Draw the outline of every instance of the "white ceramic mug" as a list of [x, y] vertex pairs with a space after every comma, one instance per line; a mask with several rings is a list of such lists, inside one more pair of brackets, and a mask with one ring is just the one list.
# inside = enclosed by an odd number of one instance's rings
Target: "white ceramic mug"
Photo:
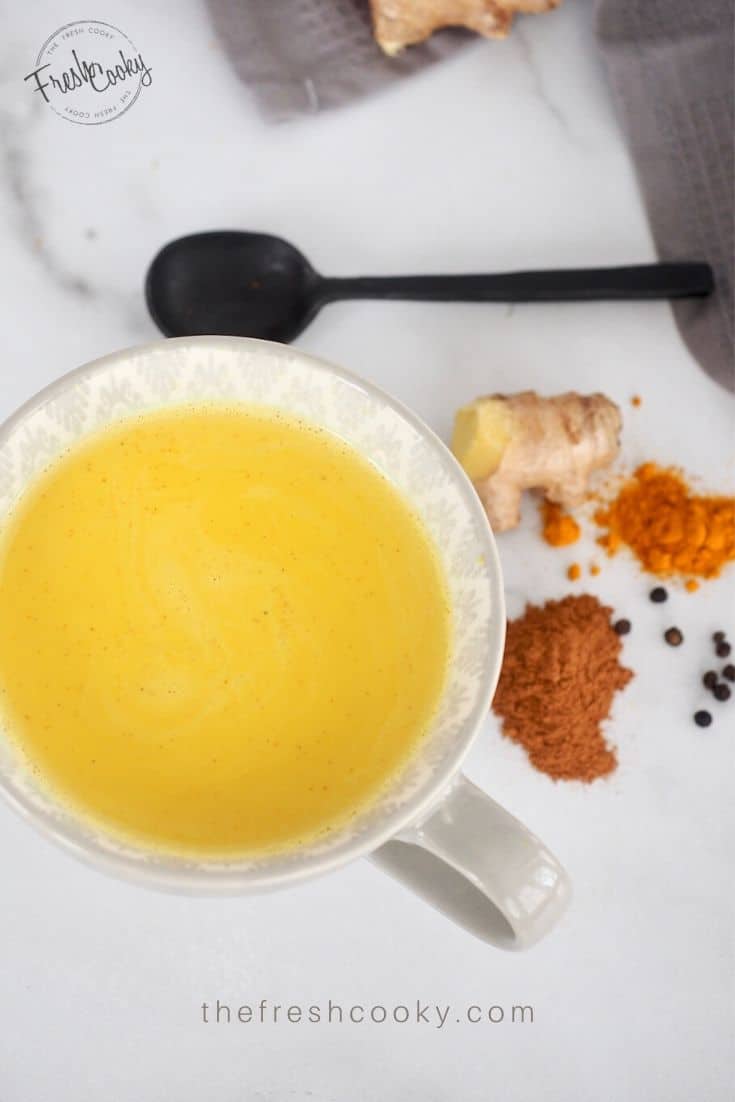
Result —
[[274, 858], [243, 861], [201, 861], [161, 856], [120, 842], [82, 823], [37, 784], [15, 754], [6, 733], [0, 740], [0, 789], [16, 810], [75, 855], [105, 870], [165, 890], [199, 893], [250, 893], [286, 886], [334, 869], [354, 858], [366, 855], [485, 941], [510, 949], [527, 948], [556, 923], [569, 898], [569, 882], [564, 870], [537, 838], [461, 774], [460, 766], [488, 711], [500, 669], [506, 627], [502, 581], [495, 541], [471, 484], [442, 442], [406, 408], [368, 383], [287, 346], [240, 338], [196, 337], [162, 341], [111, 355], [67, 374], [29, 401], [0, 428], [0, 524], [32, 477], [78, 438], [137, 412], [200, 401], [254, 402], [276, 407], [312, 421], [337, 434], [368, 458], [406, 497], [421, 516], [439, 551], [452, 598], [453, 645], [446, 687], [435, 719], [422, 745], [382, 801], [357, 817], [349, 830]]

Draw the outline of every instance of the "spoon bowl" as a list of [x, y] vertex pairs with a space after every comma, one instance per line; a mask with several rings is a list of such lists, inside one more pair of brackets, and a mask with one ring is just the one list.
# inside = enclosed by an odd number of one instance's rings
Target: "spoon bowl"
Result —
[[146, 282], [146, 299], [153, 321], [166, 336], [188, 336], [206, 333], [256, 337], [289, 343], [304, 329], [320, 306], [316, 293], [320, 279], [305, 257], [290, 243], [274, 235], [229, 231], [216, 231], [190, 235], [171, 242], [158, 253], [149, 269]]

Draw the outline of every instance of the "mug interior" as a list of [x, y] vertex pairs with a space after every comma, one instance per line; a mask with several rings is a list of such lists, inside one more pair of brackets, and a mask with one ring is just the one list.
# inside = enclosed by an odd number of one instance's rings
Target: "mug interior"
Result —
[[197, 402], [255, 403], [277, 408], [322, 426], [361, 452], [402, 494], [421, 517], [439, 553], [451, 598], [453, 643], [445, 687], [435, 718], [421, 745], [382, 799], [354, 818], [349, 827], [268, 858], [201, 860], [162, 856], [119, 840], [78, 820], [37, 783], [15, 753], [0, 720], [0, 790], [19, 813], [78, 856], [112, 872], [168, 890], [234, 893], [273, 887], [323, 872], [378, 846], [428, 809], [458, 768], [491, 702], [502, 659], [505, 619], [501, 575], [495, 543], [473, 487], [443, 443], [407, 409], [369, 383], [287, 346], [244, 338], [198, 337], [173, 339], [119, 352], [73, 371], [42, 391], [0, 427], [0, 528], [30, 480], [73, 443], [84, 436], [137, 413]]

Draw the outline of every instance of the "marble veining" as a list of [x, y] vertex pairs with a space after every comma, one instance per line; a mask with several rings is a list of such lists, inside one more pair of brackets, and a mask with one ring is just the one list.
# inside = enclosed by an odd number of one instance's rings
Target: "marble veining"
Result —
[[19, 241], [43, 268], [45, 275], [61, 290], [76, 296], [93, 297], [94, 291], [87, 280], [67, 267], [65, 263], [51, 251], [44, 239], [44, 216], [42, 212], [42, 197], [33, 185], [32, 146], [28, 139], [38, 121], [42, 107], [35, 102], [27, 115], [14, 117], [8, 112], [0, 112], [0, 156], [4, 168], [3, 175], [10, 211], [14, 216]]

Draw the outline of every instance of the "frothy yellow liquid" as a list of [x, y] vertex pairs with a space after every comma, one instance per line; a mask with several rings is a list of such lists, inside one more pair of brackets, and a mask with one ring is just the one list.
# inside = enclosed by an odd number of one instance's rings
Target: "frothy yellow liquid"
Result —
[[405, 763], [425, 732], [442, 690], [450, 641], [450, 617], [444, 579], [430, 540], [412, 511], [391, 485], [359, 455], [325, 431], [262, 409], [212, 406], [168, 411], [128, 421], [83, 442], [52, 465], [27, 491], [0, 538], [0, 710], [20, 751], [44, 783], [77, 812], [120, 836], [162, 851], [213, 856], [280, 851], [340, 827], [371, 802]]

